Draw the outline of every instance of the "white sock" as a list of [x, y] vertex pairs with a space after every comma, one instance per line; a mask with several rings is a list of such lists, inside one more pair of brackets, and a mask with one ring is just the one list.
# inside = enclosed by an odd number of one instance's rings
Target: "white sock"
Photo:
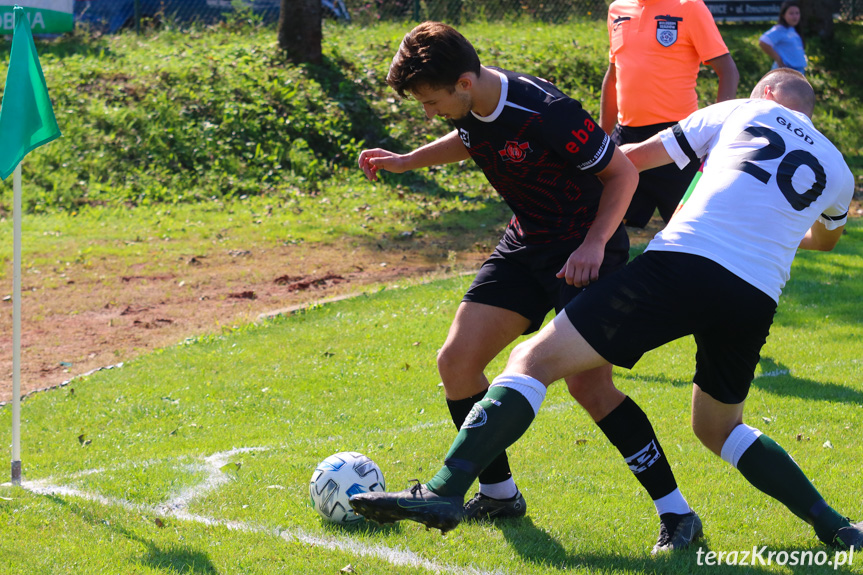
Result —
[[515, 373], [504, 373], [495, 378], [490, 386], [503, 386], [514, 390], [518, 392], [528, 400], [536, 415], [546, 395], [546, 387], [539, 381], [529, 376]]
[[734, 428], [721, 449], [721, 458], [736, 468], [740, 458], [743, 454], [758, 438], [762, 433], [757, 429], [744, 424], [741, 424]]
[[509, 499], [515, 497], [518, 492], [514, 479], [510, 478], [501, 482], [490, 484], [479, 483], [479, 491], [484, 495], [496, 499]]
[[683, 515], [688, 513], [692, 510], [678, 488], [667, 495], [659, 499], [653, 501], [658, 515], [662, 515], [666, 513], [671, 513], [679, 515]]

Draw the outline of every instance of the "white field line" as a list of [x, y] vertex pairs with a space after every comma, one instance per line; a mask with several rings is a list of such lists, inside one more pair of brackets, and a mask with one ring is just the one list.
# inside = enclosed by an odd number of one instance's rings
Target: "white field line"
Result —
[[423, 558], [412, 552], [378, 545], [371, 546], [363, 544], [355, 540], [332, 536], [326, 537], [311, 536], [296, 532], [283, 531], [280, 536], [289, 541], [293, 539], [316, 546], [332, 550], [352, 552], [358, 555], [375, 557], [397, 566], [418, 567], [437, 573], [471, 574], [476, 575], [494, 575], [501, 574], [501, 571], [483, 571], [473, 567], [455, 566], [442, 565]]
[[[231, 462], [232, 457], [241, 453], [268, 451], [269, 447], [248, 447], [219, 452], [205, 458], [203, 463], [195, 466], [208, 474], [202, 481], [160, 504], [150, 505], [135, 503], [125, 499], [107, 496], [59, 484], [51, 478], [22, 482], [21, 487], [35, 494], [80, 498], [107, 506], [114, 506], [141, 513], [147, 513], [210, 526], [220, 526], [232, 530], [277, 536], [288, 542], [295, 541], [325, 549], [381, 559], [393, 565], [419, 568], [436, 573], [483, 575], [501, 575], [500, 571], [483, 571], [473, 567], [455, 566], [436, 563], [408, 550], [362, 543], [350, 537], [311, 535], [300, 529], [275, 529], [240, 521], [230, 521], [190, 513], [186, 510], [194, 500], [230, 481], [230, 477], [223, 472], [221, 468]], [[68, 478], [97, 474], [106, 471], [105, 469], [92, 469], [75, 473]], [[130, 464], [122, 464], [117, 468], [128, 467]]]
[[195, 499], [209, 492], [230, 481], [230, 477], [221, 471], [222, 467], [230, 462], [231, 458], [236, 454], [253, 452], [268, 451], [266, 447], [254, 447], [252, 448], [237, 448], [227, 451], [217, 453], [206, 458], [203, 470], [207, 471], [207, 477], [200, 483], [182, 491], [178, 495], [163, 503], [159, 507], [167, 511], [181, 511], [188, 507], [189, 503]]
[[789, 369], [780, 369], [758, 374], [754, 379], [773, 377], [778, 377], [791, 374]]

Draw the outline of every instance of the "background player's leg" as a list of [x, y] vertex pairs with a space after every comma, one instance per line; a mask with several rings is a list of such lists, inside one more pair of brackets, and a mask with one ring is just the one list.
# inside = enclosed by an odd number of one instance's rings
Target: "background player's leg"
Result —
[[691, 162], [682, 170], [672, 164], [644, 172], [650, 180], [651, 192], [662, 220], [666, 223], [670, 220], [683, 196], [698, 171], [700, 164], [696, 162]]
[[487, 390], [489, 383], [484, 373], [485, 368], [500, 352], [528, 329], [531, 321], [520, 314], [506, 309], [480, 303], [462, 302], [459, 306], [445, 342], [438, 355], [437, 361], [439, 372], [443, 381], [447, 400], [455, 401], [470, 397]]
[[635, 476], [651, 497], [661, 521], [660, 540], [654, 548], [655, 552], [685, 547], [689, 545], [700, 529], [693, 530], [690, 537], [674, 537], [680, 526], [682, 535], [689, 535], [683, 522], [696, 522], [696, 516], [679, 490], [668, 460], [647, 416], [635, 402], [615, 387], [612, 380], [612, 365], [607, 365], [565, 378], [571, 394], [589, 414], [609, 440], [618, 450]]
[[851, 537], [861, 541], [859, 528], [854, 532], [849, 520], [830, 508], [800, 468], [782, 447], [756, 429], [743, 424], [742, 416], [744, 404], [724, 404], [711, 397], [698, 386], [694, 385], [692, 407], [692, 425], [696, 435], [705, 446], [736, 468], [755, 487], [784, 504], [796, 515], [814, 527], [817, 535], [822, 542], [832, 545], [849, 546], [848, 542], [835, 542], [838, 532], [843, 529]]

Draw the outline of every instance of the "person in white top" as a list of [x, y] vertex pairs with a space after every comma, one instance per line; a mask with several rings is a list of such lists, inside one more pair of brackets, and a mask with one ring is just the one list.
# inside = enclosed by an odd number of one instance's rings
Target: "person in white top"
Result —
[[[854, 524], [827, 504], [794, 461], [780, 446], [756, 429], [743, 423], [744, 403], [796, 249], [832, 250], [841, 236], [854, 188], [853, 177], [840, 152], [811, 124], [815, 93], [802, 74], [788, 68], [770, 71], [757, 84], [750, 99], [727, 101], [698, 111], [647, 141], [622, 148], [640, 171], [672, 162], [681, 167], [705, 155], [703, 174], [681, 208], [643, 253], [620, 271], [589, 286], [537, 335], [514, 348], [504, 373], [495, 379], [486, 397], [478, 403], [450, 449], [444, 467], [430, 482], [396, 494], [366, 494], [358, 496], [364, 514], [390, 521], [407, 517], [435, 527], [440, 517], [450, 529], [459, 520], [445, 511], [459, 495], [449, 487], [470, 481], [468, 474], [520, 437], [531, 421], [522, 414], [536, 415], [550, 383], [583, 371], [610, 364], [631, 368], [644, 352], [692, 333], [697, 346], [691, 420], [695, 434], [706, 447], [739, 470], [752, 485], [776, 499], [809, 524], [821, 541], [836, 548], [863, 547], [863, 522]], [[701, 528], [700, 522], [681, 522], [668, 537], [668, 547], [692, 542], [691, 531]], [[649, 450], [630, 461], [630, 466], [644, 465], [663, 454]]]

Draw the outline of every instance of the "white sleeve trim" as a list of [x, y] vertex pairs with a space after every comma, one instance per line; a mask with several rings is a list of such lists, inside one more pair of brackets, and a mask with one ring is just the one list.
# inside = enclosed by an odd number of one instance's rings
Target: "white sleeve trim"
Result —
[[847, 216], [848, 216], [847, 212], [842, 216], [831, 217], [825, 214], [821, 214], [818, 218], [817, 222], [818, 221], [824, 225], [827, 230], [833, 230], [839, 228], [847, 224]]
[[678, 167], [682, 169], [690, 163], [690, 158], [683, 152], [674, 135], [671, 128], [667, 128], [659, 133], [659, 136], [662, 143], [669, 155]]
[[592, 158], [577, 166], [581, 170], [589, 170], [598, 164], [607, 154], [611, 141], [608, 135], [604, 135], [602, 144]]

